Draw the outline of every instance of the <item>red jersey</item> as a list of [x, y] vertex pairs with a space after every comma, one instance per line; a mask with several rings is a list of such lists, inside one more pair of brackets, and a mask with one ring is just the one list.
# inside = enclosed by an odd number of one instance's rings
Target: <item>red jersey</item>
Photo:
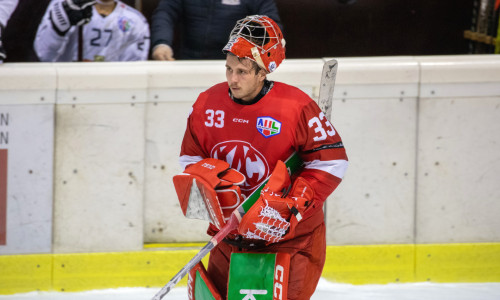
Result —
[[183, 167], [209, 157], [227, 161], [231, 167], [240, 171], [246, 176], [246, 182], [241, 188], [243, 194], [248, 195], [270, 175], [278, 160], [284, 160], [294, 152], [297, 152], [304, 162], [305, 167], [298, 175], [307, 179], [315, 191], [315, 199], [320, 205], [339, 184], [347, 166], [347, 157], [340, 136], [315, 102], [306, 94], [297, 88], [280, 82], [275, 82], [271, 90], [256, 103], [249, 105], [238, 104], [231, 99], [227, 82], [216, 85], [200, 94], [191, 111], [182, 145], [180, 162]]

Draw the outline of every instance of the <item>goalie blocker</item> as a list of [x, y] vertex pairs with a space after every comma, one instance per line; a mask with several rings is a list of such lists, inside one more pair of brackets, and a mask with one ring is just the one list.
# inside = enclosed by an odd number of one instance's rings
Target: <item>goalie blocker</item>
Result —
[[220, 230], [226, 223], [234, 209], [240, 205], [243, 199], [239, 186], [245, 182], [245, 176], [237, 170], [230, 168], [227, 162], [213, 158], [206, 158], [186, 168], [183, 173], [173, 177], [174, 184], [183, 214], [188, 218], [192, 218], [206, 220], [212, 223]]
[[286, 253], [231, 253], [231, 260], [227, 297], [222, 297], [209, 277], [202, 262], [198, 263], [189, 273], [188, 278], [188, 296], [190, 300], [219, 300], [226, 299], [230, 300], [234, 299], [263, 300], [282, 300], [287, 299], [288, 281], [290, 265], [290, 255]]

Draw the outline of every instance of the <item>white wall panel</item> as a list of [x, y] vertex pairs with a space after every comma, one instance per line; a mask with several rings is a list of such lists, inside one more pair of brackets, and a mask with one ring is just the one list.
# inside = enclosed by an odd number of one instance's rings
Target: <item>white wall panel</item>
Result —
[[419, 74], [418, 69], [419, 61], [414, 57], [367, 57], [365, 58], [338, 58], [339, 63], [337, 83], [340, 85], [351, 84], [380, 84], [384, 85], [391, 84], [413, 84], [419, 81]]
[[221, 60], [216, 60], [212, 61], [197, 61], [193, 62], [185, 61], [175, 61], [151, 62], [143, 64], [147, 67], [148, 73], [148, 84], [150, 89], [181, 88], [196, 88], [203, 87], [207, 88], [213, 85], [226, 80], [225, 75], [225, 61]]
[[0, 172], [6, 172], [6, 190], [0, 192], [0, 197], [7, 197], [1, 201], [5, 201], [6, 209], [0, 212], [0, 227], [6, 226], [5, 243], [1, 242], [0, 232], [0, 254], [31, 253], [47, 253], [52, 251], [52, 218], [53, 196], [53, 173], [54, 111], [56, 80], [56, 72], [47, 64], [2, 64], [0, 68], [0, 148], [7, 159], [6, 164], [0, 164]]
[[299, 87], [303, 86], [310, 87], [319, 87], [324, 60], [320, 59], [301, 59], [299, 60], [285, 60], [279, 67], [275, 72], [269, 74], [268, 77], [271, 80], [281, 81], [282, 82]]
[[144, 230], [146, 242], [180, 242], [207, 241], [206, 231], [208, 223], [204, 221], [184, 218], [172, 181], [173, 176], [183, 171], [178, 162], [181, 144], [188, 116], [192, 103], [182, 101], [178, 102], [173, 101], [153, 103], [148, 103], [147, 109], [146, 154], [145, 160], [146, 170], [144, 202], [145, 216]]
[[432, 56], [420, 58], [421, 70], [421, 90], [420, 97], [425, 98], [464, 97], [476, 98], [474, 97], [487, 97], [500, 95], [500, 60], [494, 55], [476, 55], [472, 56]]
[[142, 103], [146, 102], [147, 94], [147, 71], [144, 63], [140, 62], [122, 63], [108, 63], [90, 62], [85, 64], [77, 63], [64, 63], [56, 64], [57, 78], [57, 103], [62, 104], [107, 103]]
[[56, 87], [57, 87], [56, 76], [56, 72], [51, 64], [43, 63], [37, 64], [19, 63], [13, 64], [2, 64], [2, 68], [0, 68], [0, 105], [13, 104], [40, 104], [55, 103]]
[[418, 191], [417, 206], [417, 243], [500, 242], [500, 174], [500, 96], [497, 97], [471, 98], [421, 99], [420, 110]]
[[137, 250], [142, 249], [143, 241], [143, 212], [145, 105], [147, 94], [147, 74], [141, 63], [107, 64], [90, 63], [86, 64], [57, 64], [58, 88], [56, 115], [57, 123], [55, 149], [56, 156], [55, 173], [54, 242], [54, 252], [83, 252]]
[[498, 70], [500, 67], [500, 61], [497, 55], [471, 55], [449, 56], [423, 56], [417, 58], [422, 68], [421, 76], [420, 80], [422, 84], [449, 83], [467, 83], [500, 82], [500, 74]]
[[472, 56], [421, 57], [421, 95], [419, 112], [419, 129], [418, 166], [416, 241], [420, 243], [475, 242], [500, 242], [500, 203], [500, 192], [498, 188], [500, 169], [500, 146], [498, 139], [500, 132], [500, 60], [497, 55], [476, 55]]
[[327, 243], [337, 245], [356, 244], [412, 243], [414, 234], [414, 193], [416, 134], [416, 98], [405, 98], [403, 99], [347, 99], [334, 101], [332, 116], [332, 121], [343, 140], [349, 160], [349, 166], [344, 179], [337, 190], [327, 199]]
[[0, 246], [0, 254], [29, 253], [47, 253], [52, 251], [52, 247], [53, 161], [54, 115], [54, 104], [42, 105], [38, 104], [30, 105], [0, 105], [0, 149], [5, 149], [7, 156], [7, 165], [0, 165], [0, 168], [7, 169], [7, 210], [0, 213], [6, 213], [6, 243]]
[[144, 182], [144, 104], [103, 104], [97, 105], [84, 104], [80, 105], [57, 105], [57, 124], [55, 150], [56, 155], [55, 172], [54, 244], [54, 252], [81, 252], [135, 250], [142, 249], [143, 235], [143, 208], [142, 197]]
[[410, 57], [387, 57], [385, 58], [340, 58], [332, 112], [332, 121], [344, 141], [350, 164], [343, 182], [327, 201], [327, 243], [336, 245], [353, 244], [411, 243], [414, 238], [414, 189], [417, 121], [417, 105], [419, 70], [417, 61]]

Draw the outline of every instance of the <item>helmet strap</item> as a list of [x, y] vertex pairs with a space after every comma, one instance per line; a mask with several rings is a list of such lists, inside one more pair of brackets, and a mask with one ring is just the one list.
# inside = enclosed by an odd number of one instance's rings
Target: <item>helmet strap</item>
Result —
[[259, 51], [257, 47], [252, 47], [254, 48], [251, 48], [252, 55], [254, 59], [260, 67], [264, 69], [267, 73], [268, 72], [260, 55]]

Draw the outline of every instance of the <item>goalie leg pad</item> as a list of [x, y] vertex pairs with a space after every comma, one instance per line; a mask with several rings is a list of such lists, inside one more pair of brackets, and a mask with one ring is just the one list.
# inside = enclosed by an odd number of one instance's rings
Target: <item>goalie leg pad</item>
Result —
[[287, 299], [288, 284], [290, 264], [290, 254], [286, 253], [231, 253], [228, 289], [228, 299], [248, 299], [271, 300], [283, 300]]
[[190, 271], [188, 275], [188, 300], [223, 300], [215, 286], [210, 279], [202, 262], [198, 262]]

